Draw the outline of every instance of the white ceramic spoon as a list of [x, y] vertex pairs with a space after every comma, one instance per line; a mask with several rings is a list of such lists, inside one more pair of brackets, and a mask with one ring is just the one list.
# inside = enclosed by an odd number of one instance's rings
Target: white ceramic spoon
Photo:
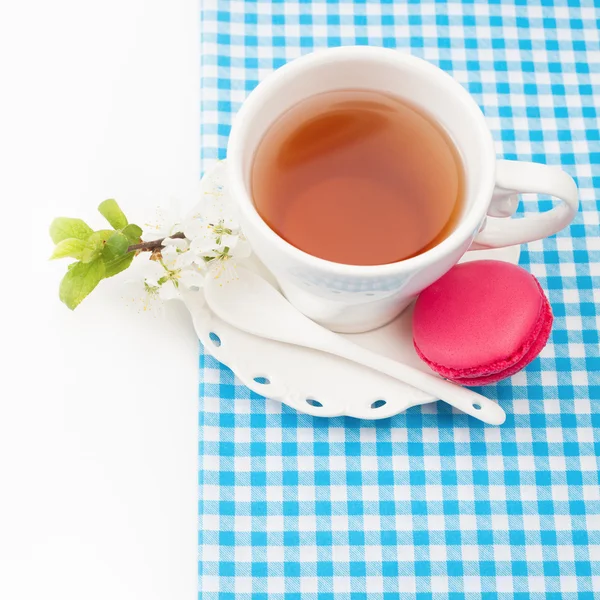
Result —
[[253, 335], [317, 350], [338, 356], [388, 375], [436, 397], [466, 413], [486, 423], [500, 425], [507, 419], [504, 410], [495, 402], [477, 393], [448, 381], [365, 349], [320, 326], [295, 309], [273, 286], [260, 276], [242, 267], [237, 267], [239, 278], [225, 283], [216, 278], [208, 277], [205, 283], [205, 298], [211, 310], [226, 323]]

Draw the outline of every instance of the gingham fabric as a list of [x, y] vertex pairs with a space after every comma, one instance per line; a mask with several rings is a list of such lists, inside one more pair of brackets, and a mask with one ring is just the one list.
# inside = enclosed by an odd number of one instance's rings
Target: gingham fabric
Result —
[[[453, 75], [471, 92], [487, 116], [500, 157], [561, 165], [578, 180], [582, 210], [569, 230], [524, 248], [520, 263], [534, 274], [548, 294], [556, 317], [551, 339], [540, 358], [512, 378], [482, 389], [483, 393], [499, 400], [509, 416], [502, 427], [485, 426], [439, 402], [382, 421], [312, 418], [251, 393], [209, 355], [200, 356], [199, 483], [199, 595], [202, 600], [286, 599], [359, 600], [491, 598], [496, 599], [600, 599], [600, 491], [597, 453], [600, 449], [600, 368], [598, 326], [600, 278], [600, 243], [597, 193], [600, 186], [600, 140], [598, 118], [600, 91], [599, 11], [591, 0], [554, 2], [535, 0], [479, 2], [271, 0], [246, 1], [204, 0], [201, 15], [202, 148], [204, 169], [215, 158], [224, 157], [232, 116], [255, 85], [280, 65], [318, 47], [359, 44], [393, 47], [427, 59]], [[525, 210], [550, 207], [548, 198], [526, 198]]]

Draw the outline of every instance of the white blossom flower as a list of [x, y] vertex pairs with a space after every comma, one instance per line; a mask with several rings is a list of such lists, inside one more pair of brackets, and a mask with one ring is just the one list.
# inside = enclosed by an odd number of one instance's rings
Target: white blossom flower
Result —
[[198, 203], [193, 211], [184, 222], [183, 226], [183, 230], [187, 238], [194, 238], [202, 234], [204, 225], [208, 225], [212, 228], [219, 226], [224, 229], [235, 231], [239, 231], [239, 225], [222, 203], [217, 201], [217, 199], [204, 196]]
[[134, 308], [138, 313], [149, 313], [155, 317], [164, 316], [164, 302], [160, 297], [157, 290], [148, 289], [140, 285], [139, 281], [134, 283], [130, 281], [126, 287], [126, 291], [123, 297], [127, 306]]
[[181, 288], [188, 289], [198, 289], [203, 286], [204, 278], [199, 266], [195, 262], [196, 256], [188, 250], [181, 250], [175, 245], [166, 245], [161, 251], [161, 257], [157, 261], [163, 269], [162, 275], [157, 281], [160, 297], [166, 300], [180, 297]]
[[152, 254], [145, 252], [147, 259], [143, 266], [142, 279], [147, 298], [165, 300], [187, 296], [189, 290], [197, 290], [202, 287], [205, 275], [234, 279], [238, 276], [235, 271], [236, 262], [251, 256], [250, 245], [243, 235], [235, 210], [224, 185], [226, 170], [225, 164], [220, 162], [201, 183], [201, 198], [191, 212], [184, 219], [179, 216], [183, 213], [173, 205], [168, 209], [160, 209], [157, 214], [157, 225], [148, 227], [143, 236], [144, 241], [162, 240], [160, 252], [156, 248]]
[[171, 200], [168, 207], [159, 207], [156, 211], [156, 217], [153, 223], [149, 223], [145, 224], [142, 236], [142, 241], [154, 241], [182, 232], [182, 223], [184, 219], [181, 216], [181, 209], [179, 201], [175, 200]]
[[197, 212], [183, 223], [183, 231], [187, 239], [191, 240], [194, 251], [200, 254], [227, 247], [231, 248], [236, 244], [241, 231], [238, 223], [229, 215], [221, 209], [214, 211], [213, 202], [204, 200], [196, 208]]
[[203, 233], [193, 238], [190, 244], [190, 250], [198, 256], [211, 256], [227, 249], [232, 256], [235, 249], [239, 249], [235, 252], [240, 258], [249, 256], [246, 246], [247, 243], [240, 233], [234, 234], [231, 229], [224, 228], [220, 225], [217, 226], [205, 229]]
[[165, 274], [165, 269], [161, 263], [150, 256], [150, 254], [145, 254], [144, 256], [146, 260], [142, 266], [141, 273], [145, 286], [149, 289], [158, 291], [161, 284], [159, 282]]
[[190, 245], [188, 239], [176, 237], [176, 238], [167, 237], [163, 239], [162, 244], [165, 247], [172, 247], [176, 248], [180, 253], [188, 249]]
[[156, 317], [164, 315], [164, 303], [159, 294], [160, 287], [157, 281], [163, 276], [164, 268], [155, 261], [151, 259], [150, 253], [143, 253], [137, 257], [134, 265], [137, 279], [125, 281], [127, 293], [124, 296], [126, 303], [134, 308], [141, 313], [150, 313]]
[[203, 180], [202, 195], [194, 210], [183, 224], [183, 230], [186, 238], [190, 240], [190, 250], [199, 257], [199, 264], [202, 260], [209, 268], [209, 273], [220, 275], [225, 270], [229, 270], [235, 261], [247, 258], [251, 253], [250, 245], [244, 237], [233, 205], [220, 178], [224, 169], [224, 165], [214, 171], [211, 176]]
[[165, 300], [180, 298], [182, 293], [187, 290], [196, 290], [202, 287], [204, 282], [204, 275], [199, 267], [194, 262], [195, 255], [186, 249], [180, 249], [181, 243], [187, 244], [187, 240], [170, 240], [168, 244], [161, 250], [160, 254], [148, 258], [143, 265], [141, 273], [146, 294], [150, 297], [155, 297]]
[[[241, 229], [237, 215], [236, 206], [231, 200], [224, 184], [227, 169], [224, 161], [215, 165], [208, 176], [203, 178], [201, 182], [201, 197], [193, 210], [183, 224], [183, 231], [186, 237], [191, 243], [191, 248], [195, 253], [211, 255], [224, 251], [229, 247], [229, 254], [233, 255], [233, 248], [238, 244], [241, 234]], [[242, 251], [240, 246], [240, 254], [247, 254], [246, 250]]]
[[237, 274], [235, 268], [239, 261], [249, 257], [251, 253], [250, 244], [242, 236], [238, 236], [235, 240], [231, 247], [227, 246], [216, 249], [203, 255], [203, 259], [206, 264], [208, 272], [211, 276], [218, 278], [223, 276], [226, 280], [237, 279]]

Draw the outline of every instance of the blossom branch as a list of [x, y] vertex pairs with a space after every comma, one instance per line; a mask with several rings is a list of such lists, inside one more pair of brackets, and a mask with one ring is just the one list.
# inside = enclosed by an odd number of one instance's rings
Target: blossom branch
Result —
[[59, 297], [70, 309], [74, 309], [103, 279], [111, 277], [127, 269], [135, 259], [139, 264], [145, 300], [183, 298], [182, 293], [200, 290], [207, 275], [217, 276], [235, 267], [235, 261], [249, 257], [252, 251], [236, 220], [228, 211], [229, 203], [218, 178], [210, 178], [192, 214], [183, 219], [163, 209], [157, 210], [158, 223], [145, 232], [140, 226], [129, 222], [113, 198], [105, 201], [97, 208], [113, 228], [95, 231], [80, 219], [62, 217], [54, 220], [50, 227], [50, 234], [56, 246], [51, 258], [71, 258], [77, 261], [71, 264], [60, 286]]
[[[128, 246], [127, 252], [140, 251], [150, 251], [159, 250], [164, 247], [163, 243], [166, 238], [165, 237], [160, 239], [152, 241], [144, 242]], [[185, 235], [182, 233], [175, 233], [167, 237], [174, 239], [185, 239]]]

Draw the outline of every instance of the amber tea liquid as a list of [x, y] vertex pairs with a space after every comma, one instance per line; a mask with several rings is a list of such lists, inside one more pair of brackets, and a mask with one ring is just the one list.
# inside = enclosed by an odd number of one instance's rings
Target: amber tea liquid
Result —
[[257, 210], [266, 223], [282, 238], [305, 252], [330, 261], [352, 265], [378, 265], [396, 262], [418, 255], [438, 244], [452, 232], [461, 214], [464, 192], [464, 174], [459, 154], [448, 134], [436, 123], [416, 109], [396, 98], [377, 92], [348, 90], [325, 93], [301, 102], [278, 119], [267, 132], [258, 147], [252, 169], [252, 192]]

